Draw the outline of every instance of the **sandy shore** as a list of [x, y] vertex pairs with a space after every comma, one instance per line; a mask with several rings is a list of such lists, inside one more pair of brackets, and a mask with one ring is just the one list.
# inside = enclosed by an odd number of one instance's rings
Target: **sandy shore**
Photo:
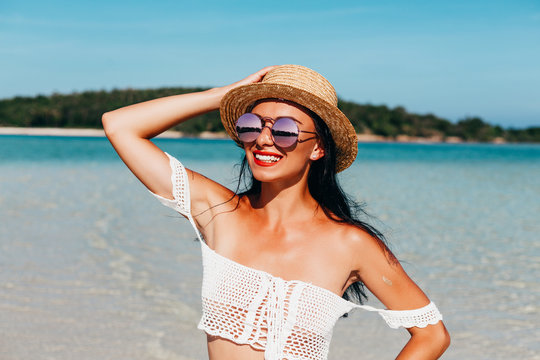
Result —
[[[12, 127], [0, 127], [0, 135], [20, 135], [43, 136], [66, 136], [89, 137], [105, 137], [104, 131], [100, 129], [63, 128], [34, 128]], [[184, 133], [177, 131], [169, 130], [157, 136], [159, 138], [176, 138], [187, 137]], [[204, 138], [226, 138], [225, 134], [207, 132], [203, 132], [197, 137]]]
[[[104, 131], [100, 129], [62, 128], [34, 128], [12, 127], [0, 127], [0, 135], [17, 135], [50, 136], [69, 136], [92, 137], [105, 137]], [[461, 143], [465, 141], [458, 137], [448, 137], [444, 139], [440, 136], [426, 137], [414, 137], [406, 135], [398, 135], [395, 139], [373, 134], [357, 134], [358, 142], [364, 143], [367, 142], [388, 142], [411, 143]], [[206, 139], [225, 139], [229, 137], [225, 133], [202, 132], [196, 137]], [[178, 131], [169, 130], [157, 136], [157, 138], [172, 138], [193, 137]], [[496, 143], [505, 143], [504, 139], [500, 138], [496, 138], [491, 142]]]

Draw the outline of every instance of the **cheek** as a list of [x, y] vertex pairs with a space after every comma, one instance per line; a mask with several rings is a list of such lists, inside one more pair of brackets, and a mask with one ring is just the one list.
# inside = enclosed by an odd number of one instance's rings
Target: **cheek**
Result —
[[247, 163], [251, 168], [251, 164], [252, 166], [254, 156], [253, 155], [250, 151], [245, 151], [245, 155], [247, 162]]
[[312, 144], [302, 143], [301, 144], [297, 144], [299, 145], [296, 150], [296, 154], [295, 155], [299, 158], [305, 159], [307, 161], [310, 159], [312, 154], [313, 154], [314, 148]]

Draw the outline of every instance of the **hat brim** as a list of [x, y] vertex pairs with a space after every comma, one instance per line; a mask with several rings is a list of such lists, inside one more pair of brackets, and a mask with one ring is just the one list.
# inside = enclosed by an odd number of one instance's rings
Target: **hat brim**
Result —
[[335, 106], [309, 92], [288, 85], [271, 83], [255, 83], [237, 87], [228, 92], [222, 99], [220, 105], [220, 113], [222, 122], [225, 129], [231, 138], [237, 143], [242, 146], [242, 142], [238, 139], [235, 128], [236, 121], [255, 101], [268, 98], [278, 98], [294, 102], [312, 111], [320, 117], [325, 122], [329, 129], [336, 146], [336, 171], [339, 172], [344, 170], [350, 166], [354, 161], [358, 152], [357, 137], [354, 128], [347, 117]]

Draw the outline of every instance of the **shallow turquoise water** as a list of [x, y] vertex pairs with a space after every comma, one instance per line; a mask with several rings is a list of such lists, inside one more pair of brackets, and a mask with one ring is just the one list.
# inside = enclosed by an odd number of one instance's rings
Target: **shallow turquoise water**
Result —
[[[200, 252], [188, 223], [157, 203], [126, 169], [105, 138], [0, 136], [0, 354], [2, 359], [99, 359], [200, 359], [206, 354], [204, 335], [195, 329], [199, 314]], [[477, 145], [360, 144], [357, 162], [339, 177], [346, 190], [367, 205], [368, 211], [377, 217], [375, 224], [384, 230], [404, 267], [438, 305], [454, 340], [444, 359], [475, 359], [538, 358], [540, 309], [540, 222], [540, 145]], [[376, 359], [393, 358], [408, 337], [405, 331], [387, 329], [378, 316], [357, 312], [337, 323], [329, 359], [353, 358]], [[185, 165], [227, 185], [234, 186], [235, 168], [242, 154], [231, 141], [182, 139], [154, 141], [163, 149], [182, 160]]]

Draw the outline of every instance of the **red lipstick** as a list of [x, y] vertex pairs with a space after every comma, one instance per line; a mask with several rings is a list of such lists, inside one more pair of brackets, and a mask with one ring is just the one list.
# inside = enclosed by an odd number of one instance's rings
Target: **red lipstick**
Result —
[[281, 154], [265, 151], [255, 150], [253, 151], [254, 159], [254, 163], [259, 166], [268, 167], [272, 166], [276, 164], [280, 161], [283, 156]]

